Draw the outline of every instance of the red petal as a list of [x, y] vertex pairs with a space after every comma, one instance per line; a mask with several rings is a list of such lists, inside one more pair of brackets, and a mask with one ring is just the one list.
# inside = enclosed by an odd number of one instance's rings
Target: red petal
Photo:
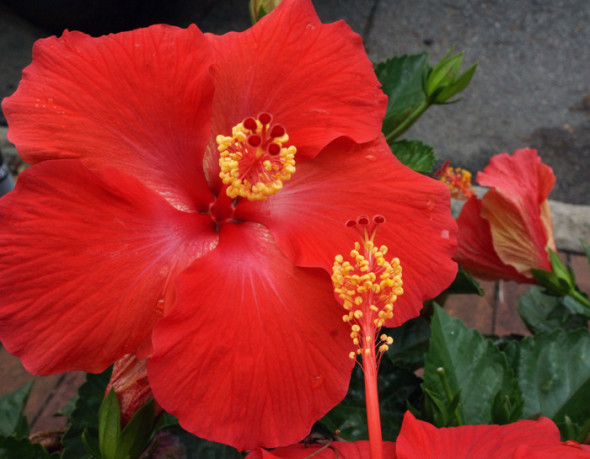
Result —
[[176, 304], [170, 315], [159, 321], [154, 330], [154, 355], [148, 363], [148, 374], [156, 400], [165, 410], [178, 417], [182, 426], [199, 437], [232, 445], [241, 450], [264, 445], [270, 447], [301, 441], [314, 423], [345, 396], [353, 363], [347, 356], [353, 348], [348, 329], [342, 321], [342, 309], [334, 300], [330, 279], [323, 270], [297, 268], [281, 254], [266, 229], [256, 223], [222, 225], [218, 247], [198, 260], [178, 278]]
[[451, 259], [455, 251], [456, 225], [450, 214], [449, 190], [444, 184], [417, 173], [404, 166], [394, 157], [383, 138], [369, 144], [357, 145], [343, 141], [335, 142], [313, 160], [297, 166], [297, 171], [280, 192], [263, 202], [240, 202], [236, 208], [236, 217], [260, 222], [269, 228], [282, 251], [298, 266], [322, 267], [330, 272], [335, 256], [339, 254], [348, 255], [358, 237], [355, 232], [345, 227], [345, 222], [361, 215], [373, 216], [380, 213], [388, 221], [378, 227], [375, 244], [389, 246], [388, 256], [399, 258], [403, 269], [404, 294], [399, 298], [392, 325], [396, 326], [418, 315], [424, 300], [435, 297], [452, 282], [456, 274], [456, 265]]
[[313, 158], [325, 145], [340, 136], [347, 136], [358, 142], [367, 142], [377, 137], [380, 132], [387, 101], [364, 49], [361, 38], [342, 21], [322, 25], [309, 0], [284, 0], [275, 10], [245, 32], [227, 34], [222, 36], [206, 35], [216, 52], [216, 65], [211, 68], [216, 90], [213, 107], [213, 141], [217, 134], [231, 135], [231, 128], [245, 118], [263, 112], [271, 113], [276, 121], [285, 127], [292, 143], [298, 148], [297, 158]]
[[547, 418], [542, 418], [536, 421], [522, 420], [512, 424], [502, 425], [471, 425], [447, 428], [438, 428], [428, 423], [416, 419], [409, 411], [405, 413], [401, 431], [396, 442], [397, 459], [433, 458], [442, 459], [462, 459], [467, 458], [480, 459], [511, 458], [519, 446], [528, 444], [539, 449], [560, 444], [560, 436], [559, 431], [553, 422]]
[[209, 71], [211, 60], [203, 34], [194, 26], [184, 30], [174, 27], [159, 25], [147, 28], [94, 38], [79, 32], [65, 32], [61, 38], [53, 37], [37, 41], [33, 50], [33, 63], [24, 70], [23, 78], [16, 93], [4, 101], [3, 109], [10, 126], [9, 137], [29, 164], [56, 158], [79, 158], [90, 168], [113, 167], [133, 175], [158, 192], [180, 209], [193, 208], [208, 195], [202, 169], [204, 148], [209, 137], [211, 104], [213, 89]]
[[478, 175], [478, 181], [481, 185], [492, 187], [483, 198], [481, 216], [489, 221], [495, 250], [499, 257], [503, 262], [512, 266], [519, 272], [528, 277], [533, 277], [529, 268], [552, 269], [548, 258], [547, 247], [555, 249], [548, 213], [545, 202], [555, 181], [551, 168], [541, 163], [536, 151], [531, 149], [517, 150], [512, 157], [506, 153], [494, 156], [484, 171]]
[[555, 443], [547, 446], [534, 444], [522, 445], [517, 448], [511, 458], [514, 459], [547, 459], [564, 458], [573, 459], [575, 458], [586, 459], [590, 458], [590, 445], [578, 444], [572, 441], [568, 441], [563, 443]]
[[457, 240], [458, 244], [455, 260], [468, 270], [474, 275], [486, 279], [497, 279], [514, 280], [520, 282], [532, 282], [534, 281], [518, 273], [515, 268], [502, 262], [494, 250], [489, 222], [481, 217], [482, 201], [474, 196], [465, 203], [457, 220], [458, 226]]
[[[271, 451], [260, 449], [255, 450], [246, 456], [247, 459], [304, 459], [313, 457], [315, 459], [365, 459], [370, 458], [370, 445], [368, 441], [345, 442], [340, 442], [336, 441], [325, 445], [310, 445], [298, 444], [276, 449]], [[383, 442], [383, 449], [384, 457], [388, 459], [396, 459], [395, 442]]]
[[126, 354], [132, 352], [150, 335], [153, 324], [161, 315], [169, 281], [174, 274], [216, 243], [216, 234], [211, 231], [209, 217], [178, 212], [160, 197], [131, 177], [114, 170], [93, 174], [77, 160], [56, 160], [41, 163], [24, 172], [20, 177], [15, 190], [0, 200], [0, 298], [0, 338], [10, 353], [19, 356], [28, 370], [36, 374], [58, 373], [75, 370], [98, 372]]

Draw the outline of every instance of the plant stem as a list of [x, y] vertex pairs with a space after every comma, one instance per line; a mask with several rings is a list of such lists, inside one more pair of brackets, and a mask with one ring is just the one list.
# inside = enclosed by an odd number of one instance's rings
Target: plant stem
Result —
[[377, 381], [377, 369], [375, 345], [373, 341], [367, 342], [363, 342], [363, 364], [365, 384], [365, 393], [368, 429], [371, 455], [371, 459], [383, 459], [383, 444], [381, 428]]
[[578, 291], [573, 288], [571, 292], [568, 294], [571, 296], [577, 301], [586, 307], [590, 308], [590, 301], [585, 297]]
[[389, 144], [395, 139], [401, 135], [412, 126], [417, 119], [428, 109], [431, 104], [425, 100], [398, 126], [392, 131], [386, 135], [386, 140]]

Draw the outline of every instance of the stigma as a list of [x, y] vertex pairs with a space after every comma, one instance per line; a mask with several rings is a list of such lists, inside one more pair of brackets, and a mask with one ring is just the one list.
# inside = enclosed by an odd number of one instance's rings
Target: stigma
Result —
[[378, 215], [371, 220], [365, 216], [346, 222], [346, 226], [353, 228], [361, 235], [361, 240], [356, 242], [348, 260], [339, 254], [334, 259], [332, 279], [335, 293], [345, 310], [343, 321], [351, 326], [350, 336], [357, 351], [349, 353], [354, 360], [356, 355], [369, 354], [371, 345], [376, 347], [380, 357], [393, 344], [393, 339], [385, 334], [379, 334], [381, 327], [394, 316], [394, 304], [399, 296], [403, 294], [402, 267], [398, 258], [386, 259], [388, 249], [385, 245], [377, 246], [374, 241], [377, 226], [385, 222], [385, 217]]
[[250, 117], [233, 127], [231, 136], [218, 135], [216, 139], [219, 152], [220, 177], [224, 185], [227, 185], [226, 192], [228, 196], [232, 198], [243, 197], [249, 200], [263, 200], [276, 193], [282, 188], [285, 181], [290, 179], [295, 170], [295, 161], [296, 147], [287, 145], [289, 138], [285, 128], [281, 125], [273, 122], [273, 116], [267, 113], [261, 113], [256, 118]]

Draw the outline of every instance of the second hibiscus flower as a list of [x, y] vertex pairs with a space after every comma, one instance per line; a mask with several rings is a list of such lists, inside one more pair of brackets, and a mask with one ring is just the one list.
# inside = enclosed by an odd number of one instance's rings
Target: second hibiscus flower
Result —
[[494, 156], [482, 173], [478, 174], [478, 183], [483, 186], [490, 187], [482, 199], [472, 196], [465, 204], [457, 221], [459, 226], [457, 253], [455, 259], [474, 274], [484, 278], [499, 278], [527, 282], [534, 282], [531, 267], [551, 271], [548, 249], [556, 250], [547, 198], [555, 182], [555, 178], [550, 167], [542, 163], [535, 149], [520, 149], [511, 156], [505, 153]]

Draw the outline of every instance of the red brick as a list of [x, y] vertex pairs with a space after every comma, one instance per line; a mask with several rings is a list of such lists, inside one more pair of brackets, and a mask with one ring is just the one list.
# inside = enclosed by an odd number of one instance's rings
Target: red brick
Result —
[[496, 298], [496, 304], [494, 334], [502, 336], [512, 334], [526, 335], [530, 334], [519, 314], [517, 308], [520, 296], [530, 290], [531, 284], [521, 284], [514, 282], [500, 281], [498, 287]]
[[0, 396], [11, 393], [31, 380], [35, 381], [25, 410], [25, 414], [30, 424], [32, 433], [41, 430], [53, 430], [65, 426], [65, 419], [53, 416], [68, 400], [76, 394], [77, 388], [83, 381], [84, 374], [79, 372], [71, 373], [67, 375], [55, 375], [42, 377], [33, 375], [26, 371], [18, 359], [7, 352], [4, 348], [0, 346]]
[[452, 295], [445, 301], [444, 308], [447, 313], [454, 317], [460, 318], [468, 327], [475, 328], [483, 334], [488, 334], [492, 333], [493, 325], [494, 289], [495, 283], [490, 281], [480, 281], [481, 286], [485, 292], [485, 296], [471, 295]]
[[590, 267], [588, 263], [588, 259], [583, 255], [570, 254], [569, 258], [569, 262], [573, 269], [576, 277], [576, 282], [581, 291], [585, 292], [586, 294], [590, 295]]

